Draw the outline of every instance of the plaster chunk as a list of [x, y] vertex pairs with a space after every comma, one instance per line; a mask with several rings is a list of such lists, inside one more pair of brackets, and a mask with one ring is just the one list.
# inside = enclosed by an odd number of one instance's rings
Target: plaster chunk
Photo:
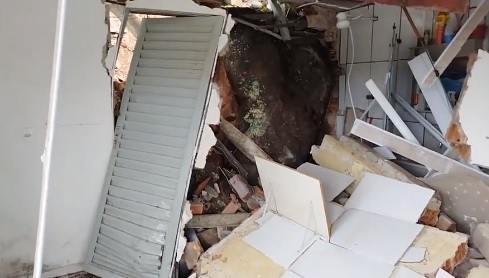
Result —
[[485, 278], [489, 277], [489, 268], [484, 266], [480, 266], [476, 268], [474, 268], [472, 269], [467, 277], [468, 278]]
[[[424, 187], [428, 186], [397, 165], [383, 158], [372, 149], [361, 144], [348, 137], [342, 137], [339, 141], [331, 136], [327, 135], [323, 139], [321, 146], [313, 146], [311, 153], [315, 162], [321, 166], [353, 176], [357, 180], [345, 190], [349, 193], [353, 193], [359, 183], [363, 178], [366, 173], [373, 173], [409, 183], [413, 183]], [[427, 208], [420, 219], [420, 222], [426, 225], [435, 226], [438, 221], [438, 216], [440, 212], [441, 202], [441, 197], [436, 193], [428, 204]]]
[[434, 278], [439, 268], [442, 268], [449, 273], [453, 273], [455, 267], [462, 263], [465, 259], [468, 253], [468, 236], [460, 233], [454, 233], [442, 231], [436, 228], [425, 226], [421, 233], [414, 242], [413, 246], [427, 249], [425, 260], [418, 263], [400, 263], [403, 265], [429, 278]]

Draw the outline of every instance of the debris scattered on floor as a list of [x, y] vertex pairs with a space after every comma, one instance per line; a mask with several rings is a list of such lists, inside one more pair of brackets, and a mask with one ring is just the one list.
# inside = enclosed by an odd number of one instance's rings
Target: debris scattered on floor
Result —
[[[227, 53], [218, 59], [213, 87], [219, 88], [221, 121], [211, 127], [218, 142], [209, 151], [204, 168], [193, 171], [188, 197], [194, 217], [185, 228], [194, 232], [196, 239], [188, 241], [183, 259], [189, 271], [199, 277], [259, 277], [276, 278], [285, 277], [308, 278], [326, 274], [332, 277], [377, 277], [479, 278], [487, 276], [489, 252], [488, 216], [483, 212], [488, 208], [487, 199], [489, 176], [449, 157], [432, 152], [416, 144], [357, 119], [353, 124], [352, 133], [373, 144], [360, 143], [354, 136], [343, 136], [339, 140], [325, 133], [335, 131], [328, 124], [329, 101], [334, 98], [336, 68], [333, 63], [334, 51], [329, 51], [328, 43], [334, 43], [335, 30], [330, 11], [311, 6], [286, 23], [292, 35], [307, 28], [320, 30], [320, 36], [286, 44], [281, 39], [279, 29], [270, 14], [252, 12], [248, 9], [234, 8], [228, 9], [237, 19], [237, 24], [233, 29]], [[396, 164], [401, 155], [425, 166], [436, 173], [422, 178], [413, 175]], [[243, 7], [266, 8], [260, 2], [248, 1]], [[460, 193], [479, 196], [473, 201]], [[210, 6], [217, 5], [216, 1], [200, 1]]]

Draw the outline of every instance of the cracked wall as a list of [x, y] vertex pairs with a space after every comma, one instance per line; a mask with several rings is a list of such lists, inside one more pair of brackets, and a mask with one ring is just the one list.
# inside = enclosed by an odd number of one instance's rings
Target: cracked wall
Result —
[[[81, 269], [80, 263], [84, 261], [112, 147], [113, 131], [113, 115], [111, 109], [111, 80], [102, 62], [106, 54], [107, 31], [105, 6], [99, 1], [71, 0], [67, 4], [61, 77], [52, 161], [52, 178], [48, 199], [44, 262], [46, 271], [68, 265], [71, 272]], [[0, 115], [2, 120], [0, 124], [0, 191], [0, 277], [9, 277], [28, 274], [31, 270], [34, 258], [42, 169], [41, 158], [45, 137], [56, 21], [57, 1], [27, 1], [6, 1], [0, 11], [0, 36], [4, 42], [0, 56], [0, 66], [9, 68], [0, 75], [0, 92], [3, 100], [0, 105]]]

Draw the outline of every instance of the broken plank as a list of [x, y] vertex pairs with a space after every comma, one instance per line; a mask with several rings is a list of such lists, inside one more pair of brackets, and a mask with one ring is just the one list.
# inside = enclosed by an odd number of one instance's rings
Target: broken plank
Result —
[[365, 122], [359, 120], [355, 120], [351, 133], [378, 145], [385, 146], [397, 153], [437, 171], [444, 174], [450, 173], [470, 176], [481, 180], [485, 182], [489, 182], [489, 176], [457, 161], [453, 160], [438, 153], [418, 145], [414, 144], [407, 140]]
[[419, 145], [419, 142], [399, 115], [389, 101], [381, 91], [372, 79], [371, 79], [366, 82], [366, 86], [371, 93], [374, 97], [377, 102], [381, 107], [401, 134], [405, 138], [411, 142]]
[[192, 219], [186, 224], [186, 228], [204, 228], [227, 227], [234, 227], [239, 226], [246, 218], [250, 217], [250, 213], [237, 213], [233, 214], [214, 214], [198, 215], [194, 215]]
[[255, 156], [269, 160], [273, 159], [266, 153], [248, 137], [232, 124], [227, 121], [221, 117], [220, 126], [221, 130], [232, 143], [249, 159], [254, 162], [255, 160]]
[[438, 125], [443, 135], [446, 135], [449, 126], [452, 119], [452, 107], [445, 90], [440, 80], [438, 79], [430, 86], [424, 84], [423, 81], [424, 76], [433, 68], [431, 61], [426, 52], [425, 52], [408, 62], [409, 65], [424, 97], [429, 106]]

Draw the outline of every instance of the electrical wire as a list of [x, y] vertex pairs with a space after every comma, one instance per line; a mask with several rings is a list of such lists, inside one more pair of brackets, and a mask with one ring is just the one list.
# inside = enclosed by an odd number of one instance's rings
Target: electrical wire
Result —
[[354, 57], [355, 53], [354, 52], [354, 41], [351, 27], [349, 26], [348, 28], [350, 36], [352, 48], [352, 57], [350, 67], [347, 74], [347, 81], [348, 91], [355, 119], [357, 119], [356, 110], [354, 104], [353, 98], [351, 90], [350, 81], [353, 65], [354, 61]]

